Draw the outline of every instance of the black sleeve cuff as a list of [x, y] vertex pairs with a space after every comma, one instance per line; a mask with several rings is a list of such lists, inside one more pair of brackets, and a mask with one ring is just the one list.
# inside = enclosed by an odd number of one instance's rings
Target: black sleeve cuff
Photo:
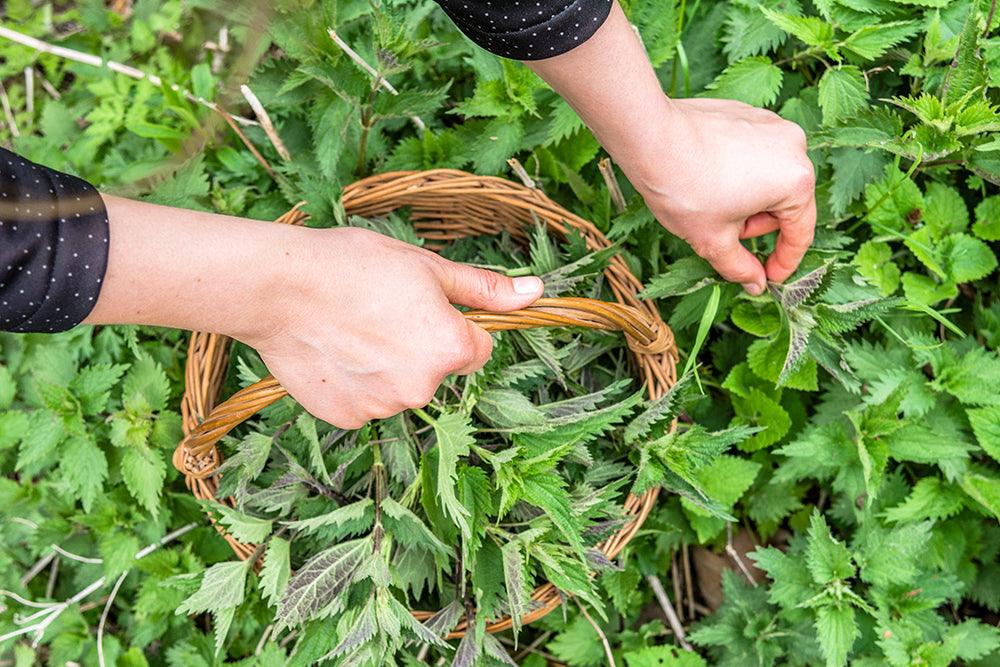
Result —
[[80, 323], [92, 310], [98, 298], [106, 269], [109, 245], [109, 228], [107, 214], [103, 201], [94, 187], [81, 179], [36, 164], [0, 147], [0, 330], [15, 332], [55, 332], [67, 330]]
[[613, 0], [436, 0], [462, 32], [478, 45], [499, 56], [520, 60], [538, 60], [560, 55], [583, 43], [593, 35], [609, 15]]

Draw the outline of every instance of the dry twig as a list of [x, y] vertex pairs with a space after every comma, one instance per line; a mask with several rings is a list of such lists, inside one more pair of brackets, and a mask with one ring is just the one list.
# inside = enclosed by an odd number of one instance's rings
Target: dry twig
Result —
[[588, 621], [598, 634], [602, 642], [610, 667], [616, 667], [616, 665], [611, 647], [606, 635], [603, 631], [592, 618], [578, 599], [574, 597], [574, 599], [587, 621]]
[[668, 598], [660, 580], [655, 574], [649, 574], [647, 578], [660, 605], [663, 610], [674, 633], [682, 647], [686, 650], [693, 651], [693, 646], [687, 641], [685, 632], [677, 613], [673, 605]]
[[16, 123], [10, 103], [6, 90], [1, 81], [0, 82], [0, 103], [3, 109], [7, 124], [13, 137], [19, 137], [20, 135], [18, 127]]
[[[133, 67], [110, 60], [104, 60], [100, 57], [59, 46], [50, 44], [0, 25], [0, 36], [38, 51], [96, 67], [105, 67], [111, 70], [137, 80], [146, 80], [156, 86], [164, 85], [162, 79], [155, 75], [146, 73]], [[193, 102], [201, 105], [223, 115], [230, 115], [217, 105], [197, 96], [176, 84], [170, 84], [170, 88]], [[239, 116], [231, 115], [234, 120], [244, 125], [258, 125], [256, 121]]]
[[247, 85], [243, 84], [240, 87], [241, 93], [250, 105], [257, 117], [263, 129], [273, 145], [284, 161], [291, 161], [292, 157], [289, 151], [281, 139], [266, 110], [260, 101]]
[[601, 173], [609, 190], [612, 201], [617, 212], [621, 213], [627, 208], [627, 204], [617, 180], [611, 160], [608, 158], [602, 158], [599, 162], [598, 166]]
[[[360, 66], [371, 76], [377, 81], [377, 85], [385, 89], [393, 95], [399, 95], [398, 91], [341, 38], [336, 33], [333, 29], [329, 29], [328, 33], [331, 39], [356, 63]], [[415, 124], [420, 131], [424, 131], [427, 127], [420, 118], [416, 116], [409, 116], [410, 120]]]
[[521, 164], [516, 158], [511, 158], [507, 160], [507, 162], [514, 172], [521, 180], [525, 187], [532, 189], [536, 189], [536, 184]]

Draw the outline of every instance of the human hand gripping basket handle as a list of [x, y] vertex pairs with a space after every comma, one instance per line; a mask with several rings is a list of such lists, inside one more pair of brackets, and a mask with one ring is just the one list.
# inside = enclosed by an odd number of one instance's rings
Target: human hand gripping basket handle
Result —
[[[639, 357], [646, 355], [676, 354], [672, 332], [662, 322], [653, 320], [636, 308], [619, 303], [580, 298], [541, 298], [529, 307], [516, 311], [500, 313], [476, 310], [464, 312], [465, 317], [490, 332], [503, 330], [571, 326], [620, 331], [626, 335], [630, 349]], [[173, 458], [174, 466], [191, 478], [204, 479], [213, 475], [222, 461], [215, 445], [224, 435], [257, 412], [289, 394], [273, 376], [269, 376], [238, 392], [217, 407], [178, 445]]]

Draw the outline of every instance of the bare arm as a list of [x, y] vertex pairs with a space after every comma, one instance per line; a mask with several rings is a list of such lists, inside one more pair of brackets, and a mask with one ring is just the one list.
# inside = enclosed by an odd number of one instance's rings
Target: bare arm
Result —
[[108, 266], [100, 296], [85, 324], [135, 323], [223, 333], [254, 347], [283, 386], [313, 414], [343, 428], [355, 428], [372, 418], [387, 417], [406, 408], [424, 406], [447, 374], [472, 372], [484, 364], [492, 351], [491, 337], [480, 328], [466, 321], [451, 304], [496, 310], [513, 310], [529, 304], [541, 295], [541, 281], [532, 277], [514, 279], [447, 261], [433, 253], [360, 228], [306, 229], [153, 205], [105, 195], [111, 235]]
[[[707, 99], [671, 100], [664, 94], [647, 57], [617, 2], [603, 25], [588, 41], [568, 52], [550, 59], [525, 62], [573, 107], [633, 183], [660, 222], [710, 262], [728, 280], [743, 284], [748, 291], [760, 294], [767, 279], [782, 282], [796, 269], [813, 238], [816, 217], [813, 168], [806, 154], [805, 134], [800, 128], [773, 113], [734, 101]], [[742, 239], [759, 236], [776, 230], [780, 231], [776, 247], [764, 266], [738, 242]]]

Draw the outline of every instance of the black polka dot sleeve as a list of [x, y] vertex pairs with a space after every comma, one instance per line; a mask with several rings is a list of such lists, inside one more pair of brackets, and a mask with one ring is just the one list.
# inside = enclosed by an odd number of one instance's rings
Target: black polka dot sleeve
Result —
[[594, 34], [608, 16], [613, 0], [436, 0], [462, 32], [481, 47], [499, 56], [520, 60], [538, 60], [562, 54], [581, 44]]
[[108, 219], [103, 201], [93, 186], [80, 179], [33, 163], [0, 147], [0, 330], [14, 332], [54, 332], [67, 330], [80, 323], [91, 311], [97, 300], [106, 268], [109, 243]]

